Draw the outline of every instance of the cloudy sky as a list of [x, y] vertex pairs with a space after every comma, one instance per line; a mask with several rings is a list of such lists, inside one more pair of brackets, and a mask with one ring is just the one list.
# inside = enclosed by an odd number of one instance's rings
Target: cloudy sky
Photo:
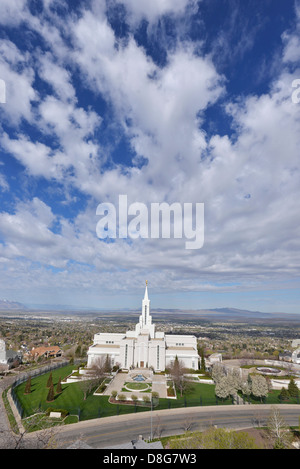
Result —
[[[288, 0], [0, 0], [0, 79], [5, 85], [5, 101], [0, 106], [0, 297], [30, 305], [67, 305], [75, 307], [116, 308], [138, 308], [147, 278], [153, 307], [174, 308], [210, 308], [227, 306], [266, 311], [299, 312], [300, 223], [299, 198], [300, 103], [293, 101], [293, 81], [300, 78], [300, 2]], [[95, 230], [100, 217], [96, 213], [98, 204], [109, 202], [118, 207], [119, 194], [127, 195], [128, 205], [138, 202], [149, 207], [151, 203], [205, 203], [204, 246], [197, 250], [185, 249], [185, 239], [144, 239], [99, 239]]]

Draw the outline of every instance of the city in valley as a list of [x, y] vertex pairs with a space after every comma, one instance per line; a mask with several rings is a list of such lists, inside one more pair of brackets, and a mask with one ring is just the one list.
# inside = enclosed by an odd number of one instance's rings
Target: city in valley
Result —
[[[116, 448], [179, 448], [184, 449], [210, 447], [211, 432], [225, 432], [231, 446], [236, 437], [237, 444], [244, 448], [294, 447], [298, 445], [300, 370], [300, 320], [297, 315], [271, 314], [223, 308], [212, 310], [150, 310], [147, 285], [141, 311], [64, 311], [2, 310], [0, 316], [0, 346], [1, 382], [7, 414], [15, 417], [10, 432], [17, 432], [12, 439], [7, 432], [4, 445], [25, 445], [37, 447], [45, 445], [31, 435], [49, 431], [46, 446], [55, 440], [55, 447]], [[103, 416], [102, 425], [118, 414], [121, 420], [125, 415], [132, 437], [120, 433], [111, 442], [99, 437], [85, 439], [80, 427], [67, 434], [68, 423], [88, 421], [91, 425]], [[227, 421], [219, 426], [220, 410], [230, 409], [233, 405], [237, 411], [248, 410], [244, 418], [249, 425], [248, 433], [239, 429], [240, 421]], [[155, 414], [145, 435], [135, 434], [136, 418], [148, 412]], [[184, 413], [177, 417], [177, 428], [168, 429], [169, 422], [164, 423], [166, 410], [169, 418], [182, 407]], [[274, 425], [280, 421], [284, 430], [279, 436], [274, 433]], [[58, 425], [63, 428], [65, 437], [53, 436]], [[205, 423], [199, 427], [195, 415], [200, 411]], [[51, 375], [52, 382], [45, 385], [45, 379]], [[16, 430], [21, 424], [24, 434]], [[19, 441], [18, 434], [28, 437]], [[205, 411], [211, 416], [204, 419]], [[181, 435], [175, 440], [173, 434]], [[264, 412], [257, 410], [261, 405]]]

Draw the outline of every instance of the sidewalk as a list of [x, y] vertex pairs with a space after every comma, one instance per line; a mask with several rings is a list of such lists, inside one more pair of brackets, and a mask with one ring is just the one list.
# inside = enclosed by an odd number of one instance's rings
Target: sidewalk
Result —
[[[152, 392], [158, 392], [160, 398], [166, 398], [167, 396], [166, 378], [165, 375], [158, 375], [152, 374], [151, 377], [148, 373], [147, 374], [148, 370], [139, 369], [135, 370], [136, 374], [144, 374], [147, 379], [146, 379], [145, 383], [152, 384]], [[113, 390], [118, 393], [126, 394], [123, 390], [125, 382], [133, 382], [131, 377], [133, 373], [123, 373], [119, 372], [107, 387], [103, 394], [104, 395], [110, 395]], [[149, 393], [134, 391], [127, 391], [127, 393], [134, 394], [140, 399], [142, 399], [144, 395]]]

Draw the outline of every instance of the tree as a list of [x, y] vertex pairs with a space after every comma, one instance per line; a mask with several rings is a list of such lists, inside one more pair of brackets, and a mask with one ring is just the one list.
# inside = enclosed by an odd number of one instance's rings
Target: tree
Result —
[[225, 376], [226, 376], [225, 373], [224, 368], [221, 364], [217, 363], [213, 365], [212, 370], [212, 378], [215, 383], [215, 384]]
[[110, 373], [112, 368], [111, 364], [111, 360], [108, 354], [107, 353], [104, 365], [104, 370], [106, 373]]
[[263, 376], [259, 375], [252, 375], [251, 378], [251, 392], [253, 396], [258, 397], [259, 397], [261, 401], [261, 403], [264, 396], [265, 398], [268, 394], [268, 387], [266, 379]]
[[226, 375], [217, 373], [215, 376], [216, 381], [215, 392], [216, 396], [222, 399], [222, 400], [227, 398], [230, 396], [236, 396], [238, 391], [242, 389], [242, 383], [239, 372], [239, 371], [235, 369]]
[[228, 377], [224, 376], [220, 379], [219, 378], [215, 386], [215, 393], [217, 397], [223, 400], [228, 398], [230, 394], [230, 389], [228, 381]]
[[48, 388], [52, 387], [50, 386], [53, 385], [52, 373], [51, 371], [47, 382], [47, 388]]
[[30, 394], [31, 392], [31, 377], [29, 376], [26, 383], [24, 394]]
[[74, 353], [75, 355], [75, 357], [80, 357], [82, 353], [81, 346], [80, 344], [79, 344], [76, 349]]
[[95, 387], [96, 385], [96, 383], [94, 379], [84, 379], [79, 382], [79, 386], [81, 390], [83, 393], [83, 399], [86, 400], [87, 398], [87, 397]]
[[200, 371], [201, 373], [205, 373], [206, 369], [205, 366], [205, 362], [204, 351], [203, 346], [200, 350]]
[[146, 404], [150, 403], [151, 399], [150, 398], [147, 394], [144, 394], [143, 397], [143, 402]]
[[291, 377], [289, 383], [288, 388], [288, 392], [291, 397], [296, 397], [296, 399], [299, 395], [299, 391], [298, 387], [295, 382], [293, 377]]
[[104, 357], [101, 357], [96, 360], [91, 368], [90, 373], [93, 377], [98, 383], [102, 381], [106, 374], [107, 361], [106, 360]]
[[248, 397], [249, 396], [251, 395], [251, 385], [247, 382], [246, 382], [242, 384], [241, 390], [243, 395]]
[[[30, 419], [26, 419], [26, 426], [20, 426], [18, 431], [4, 430], [0, 430], [0, 449], [53, 449], [58, 448], [58, 441], [61, 439], [55, 440], [58, 433], [58, 428], [53, 426], [49, 428], [48, 419], [41, 419], [40, 413], [39, 409], [33, 409], [33, 414]], [[28, 438], [27, 435], [31, 435]]]
[[275, 449], [282, 449], [290, 447], [291, 439], [292, 436], [288, 427], [282, 416], [280, 414], [279, 410], [275, 407], [273, 407], [267, 423], [267, 428], [269, 435], [272, 440]]
[[180, 396], [182, 397], [183, 393], [186, 389], [188, 385], [189, 384], [184, 375], [186, 370], [182, 361], [178, 359], [177, 354], [174, 361], [174, 362], [171, 366], [169, 371], [172, 378], [176, 387], [180, 392]]
[[283, 387], [282, 386], [281, 391], [279, 395], [280, 400], [288, 400], [289, 398], [289, 393], [287, 389]]
[[55, 397], [54, 392], [53, 384], [51, 384], [51, 385], [48, 392], [47, 399], [46, 398], [47, 402], [49, 402], [53, 401]]
[[242, 381], [240, 375], [240, 373], [238, 369], [234, 369], [227, 374], [228, 385], [230, 390], [230, 395], [236, 395], [238, 391], [242, 389]]

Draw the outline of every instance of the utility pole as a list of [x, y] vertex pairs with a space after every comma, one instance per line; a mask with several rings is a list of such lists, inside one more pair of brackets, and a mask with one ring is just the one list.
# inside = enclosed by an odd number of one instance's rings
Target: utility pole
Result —
[[151, 414], [150, 412], [151, 416], [151, 432], [150, 441], [152, 441], [153, 434], [152, 429], [152, 414], [153, 398], [151, 393]]

